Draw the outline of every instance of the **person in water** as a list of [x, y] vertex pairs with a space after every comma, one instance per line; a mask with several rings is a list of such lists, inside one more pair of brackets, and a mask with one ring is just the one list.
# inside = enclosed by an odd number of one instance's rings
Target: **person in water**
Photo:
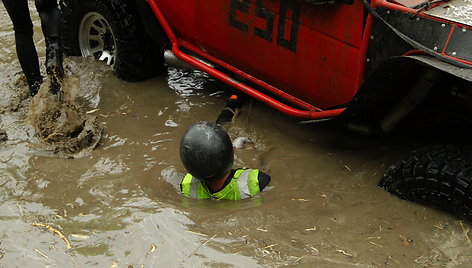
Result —
[[[15, 34], [16, 49], [18, 58], [26, 79], [31, 95], [35, 95], [38, 91], [43, 81], [40, 70], [37, 52], [33, 40], [33, 26], [29, 11], [27, 0], [2, 0], [3, 3], [12, 21]], [[51, 79], [51, 91], [56, 94], [59, 89], [64, 73], [62, 62], [62, 54], [59, 37], [60, 13], [56, 0], [35, 0], [35, 5], [40, 17], [42, 30], [45, 38], [46, 48], [46, 71]]]
[[233, 169], [234, 157], [234, 152], [230, 137], [219, 125], [208, 122], [199, 122], [189, 127], [185, 132], [181, 140], [179, 152], [181, 160], [188, 173], [183, 179], [181, 183], [181, 192], [186, 196], [201, 199], [216, 199], [237, 200], [251, 197], [261, 192], [270, 183], [270, 176], [256, 169]]

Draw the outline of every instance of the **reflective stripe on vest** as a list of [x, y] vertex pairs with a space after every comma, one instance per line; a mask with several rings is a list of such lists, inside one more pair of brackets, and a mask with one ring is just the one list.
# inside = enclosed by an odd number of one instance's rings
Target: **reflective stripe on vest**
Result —
[[191, 174], [187, 174], [184, 178], [182, 182], [182, 193], [186, 196], [202, 199], [209, 198], [211, 198], [211, 196], [206, 188], [202, 185], [198, 179], [194, 179], [192, 175]]
[[[258, 175], [258, 170], [254, 170], [248, 169], [249, 170], [244, 170], [238, 177], [236, 173], [234, 178], [237, 178], [237, 183], [240, 195], [240, 199], [244, 199], [253, 196], [259, 192], [260, 192], [259, 188]], [[256, 182], [258, 187], [254, 187], [254, 182]]]

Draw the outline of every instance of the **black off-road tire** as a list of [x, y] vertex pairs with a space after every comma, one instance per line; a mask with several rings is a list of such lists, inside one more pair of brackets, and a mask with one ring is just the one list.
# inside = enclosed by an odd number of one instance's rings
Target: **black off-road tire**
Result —
[[461, 219], [472, 222], [472, 147], [463, 147], [439, 145], [420, 149], [412, 152], [407, 155], [388, 169], [378, 185], [389, 192], [403, 199], [420, 203], [436, 207], [446, 211]]
[[[146, 32], [136, 7], [134, 1], [130, 0], [62, 0], [61, 3], [61, 30], [63, 50], [66, 55], [74, 56], [78, 56], [82, 55], [79, 43], [79, 28], [84, 16], [90, 12], [95, 12], [101, 15], [106, 21], [110, 27], [114, 37], [114, 60], [113, 69], [116, 76], [126, 81], [139, 81], [151, 78], [164, 71], [164, 64], [162, 44], [157, 44], [150, 38]], [[93, 55], [97, 58], [100, 58], [100, 53]]]

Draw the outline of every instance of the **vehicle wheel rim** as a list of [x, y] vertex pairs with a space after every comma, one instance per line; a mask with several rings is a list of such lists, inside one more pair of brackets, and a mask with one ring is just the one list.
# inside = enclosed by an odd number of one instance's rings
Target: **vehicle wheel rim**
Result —
[[105, 18], [97, 12], [89, 12], [84, 17], [81, 22], [79, 29], [79, 46], [83, 57], [92, 56], [97, 59], [105, 62], [109, 65], [113, 67], [115, 63], [116, 49], [116, 40], [112, 30]]

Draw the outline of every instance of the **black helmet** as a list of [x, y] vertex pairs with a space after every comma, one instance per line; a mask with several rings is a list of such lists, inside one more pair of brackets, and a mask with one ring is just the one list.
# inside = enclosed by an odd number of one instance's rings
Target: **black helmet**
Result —
[[180, 147], [180, 154], [181, 160], [186, 169], [191, 175], [200, 180], [209, 182], [218, 180], [228, 173], [232, 168], [234, 160], [234, 156], [233, 147], [229, 135], [220, 127], [208, 122], [199, 122], [189, 127], [185, 132], [181, 140]]

